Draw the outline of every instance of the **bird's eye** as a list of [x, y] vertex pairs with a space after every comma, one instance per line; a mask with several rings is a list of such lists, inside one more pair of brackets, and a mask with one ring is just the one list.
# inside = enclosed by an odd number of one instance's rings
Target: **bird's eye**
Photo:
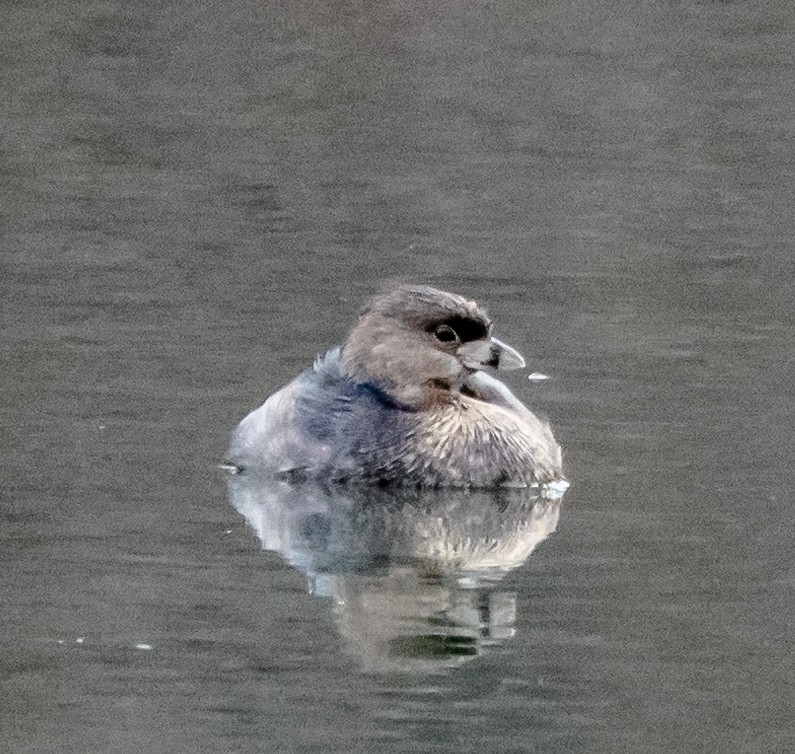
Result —
[[446, 343], [458, 341], [458, 334], [449, 325], [443, 324], [437, 327], [434, 331], [435, 337], [440, 341]]

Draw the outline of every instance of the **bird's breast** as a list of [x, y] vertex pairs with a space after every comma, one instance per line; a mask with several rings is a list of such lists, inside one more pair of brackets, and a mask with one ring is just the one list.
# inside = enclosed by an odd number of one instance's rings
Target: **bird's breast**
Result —
[[464, 396], [457, 396], [454, 400], [429, 410], [410, 414], [402, 427], [375, 450], [375, 464], [385, 476], [419, 483], [458, 486], [491, 486], [497, 484], [526, 484], [553, 479], [560, 474], [560, 450], [546, 424], [537, 419], [533, 422], [507, 408]]

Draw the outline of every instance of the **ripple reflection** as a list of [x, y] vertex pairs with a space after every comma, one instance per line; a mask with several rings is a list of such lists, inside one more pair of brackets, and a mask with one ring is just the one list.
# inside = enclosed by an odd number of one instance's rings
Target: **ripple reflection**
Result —
[[259, 537], [264, 550], [274, 551], [307, 576], [308, 593], [333, 599], [336, 625], [347, 649], [367, 671], [431, 671], [457, 666], [515, 635], [516, 593], [499, 586], [506, 574], [522, 565], [535, 548], [556, 529], [565, 482], [538, 489], [460, 490], [379, 489], [324, 485], [312, 482], [290, 483], [243, 474], [228, 478], [229, 499]]

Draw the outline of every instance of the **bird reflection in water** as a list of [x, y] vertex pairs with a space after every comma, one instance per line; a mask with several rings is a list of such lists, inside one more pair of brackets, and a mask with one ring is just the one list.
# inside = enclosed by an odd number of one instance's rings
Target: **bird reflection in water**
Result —
[[348, 651], [369, 672], [441, 670], [459, 665], [515, 634], [516, 594], [499, 586], [506, 574], [522, 565], [538, 544], [556, 530], [560, 501], [568, 484], [563, 481], [532, 488], [500, 488], [495, 490], [388, 488], [286, 482], [244, 473], [228, 477], [230, 501], [260, 538], [263, 549], [275, 552], [307, 576], [309, 594], [333, 599], [336, 625]]

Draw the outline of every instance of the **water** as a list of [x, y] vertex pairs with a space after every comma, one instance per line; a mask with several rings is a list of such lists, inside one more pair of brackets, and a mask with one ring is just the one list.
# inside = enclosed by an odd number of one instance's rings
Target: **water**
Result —
[[[272, 752], [679, 751], [783, 752], [795, 749], [793, 706], [793, 247], [792, 13], [789, 3], [496, 3], [273, 4], [253, 2], [127, 5], [98, 0], [61, 7], [30, 0], [0, 10], [2, 313], [0, 675], [0, 743], [7, 752]], [[253, 520], [239, 512], [218, 464], [234, 423], [345, 333], [362, 299], [386, 282], [422, 281], [474, 297], [490, 308], [498, 337], [518, 348], [546, 382], [510, 375], [516, 394], [550, 418], [563, 447], [571, 486], [534, 549], [497, 576], [418, 570], [406, 551], [361, 548], [341, 535], [319, 577], [282, 547], [265, 548]], [[326, 501], [307, 531], [319, 538], [357, 530]], [[376, 516], [368, 529], [382, 546], [390, 529]]]

